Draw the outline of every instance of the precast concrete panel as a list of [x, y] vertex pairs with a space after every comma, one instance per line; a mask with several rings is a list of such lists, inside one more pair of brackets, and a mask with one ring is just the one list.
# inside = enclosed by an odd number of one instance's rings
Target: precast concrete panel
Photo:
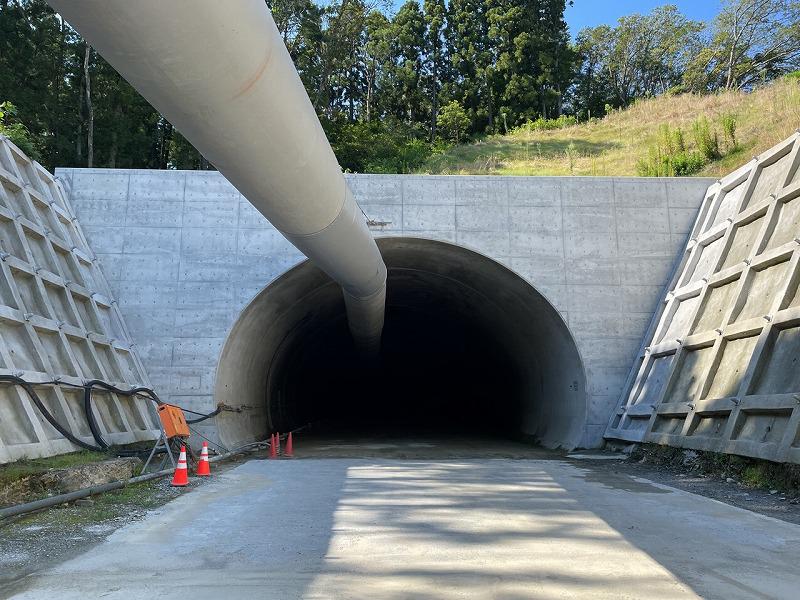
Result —
[[687, 448], [743, 455], [775, 461], [800, 463], [800, 266], [800, 134], [795, 134], [710, 187], [668, 289], [663, 297], [605, 434], [608, 439], [651, 442]]
[[[0, 135], [0, 374], [17, 376], [33, 384], [37, 394], [57, 421], [79, 439], [95, 444], [86, 420], [82, 389], [69, 386], [82, 386], [85, 380], [99, 379], [122, 389], [149, 384], [147, 376], [134, 348], [121, 313], [110, 295], [108, 285], [61, 184], [37, 162], [31, 160], [8, 139]], [[0, 463], [73, 451], [79, 449], [66, 439], [44, 418], [21, 387], [5, 383], [0, 386]], [[97, 390], [93, 395], [97, 423], [104, 440], [113, 445], [153, 439], [158, 433], [148, 400], [124, 398]], [[56, 380], [66, 385], [44, 384]]]

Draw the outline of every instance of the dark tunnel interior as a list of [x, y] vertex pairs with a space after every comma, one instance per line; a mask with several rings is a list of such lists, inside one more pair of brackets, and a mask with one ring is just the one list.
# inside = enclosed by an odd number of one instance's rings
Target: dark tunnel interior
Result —
[[364, 364], [355, 351], [343, 314], [304, 336], [303, 342], [293, 344], [270, 378], [271, 420], [277, 430], [286, 430], [301, 423], [322, 422], [339, 428], [398, 429], [406, 431], [445, 430], [461, 431], [479, 428], [499, 430], [520, 418], [520, 376], [511, 357], [479, 320], [449, 310], [447, 301], [435, 302], [423, 307], [415, 306], [391, 275], [380, 362], [373, 366]]
[[414, 238], [384, 238], [377, 241], [388, 267], [387, 306], [380, 361], [366, 365], [356, 354], [347, 326], [340, 288], [307, 260], [274, 281], [245, 308], [225, 343], [217, 373], [217, 398], [227, 404], [248, 406], [243, 413], [226, 415], [219, 426], [226, 444], [261, 439], [270, 431], [285, 431], [309, 423], [339, 432], [481, 433], [533, 440], [548, 446], [574, 447], [578, 444], [586, 416], [585, 377], [576, 346], [559, 313], [533, 287], [504, 266], [484, 256], [452, 244]]

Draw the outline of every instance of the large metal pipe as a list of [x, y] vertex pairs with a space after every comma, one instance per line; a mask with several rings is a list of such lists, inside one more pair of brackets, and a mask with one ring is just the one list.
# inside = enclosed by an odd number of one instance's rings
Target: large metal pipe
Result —
[[350, 328], [358, 346], [369, 355], [378, 352], [384, 316], [386, 269], [373, 238], [343, 176], [340, 167], [264, 0], [47, 0], [85, 39], [198, 149], [289, 241], [315, 262], [343, 288]]

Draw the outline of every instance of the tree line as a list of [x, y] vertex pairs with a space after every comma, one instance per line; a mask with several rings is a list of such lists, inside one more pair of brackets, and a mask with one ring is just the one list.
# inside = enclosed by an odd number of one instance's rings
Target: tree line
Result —
[[[800, 0], [723, 0], [721, 11], [710, 24], [691, 20], [672, 5], [620, 18], [616, 25], [586, 28], [572, 39], [564, 17], [567, 0], [409, 0], [395, 11], [381, 0], [337, 0], [323, 5], [311, 0], [267, 0], [274, 19], [343, 168], [354, 171], [409, 172], [445, 145], [513, 129], [529, 122], [554, 125], [601, 117], [640, 98], [667, 93], [711, 93], [723, 89], [748, 89], [798, 68], [800, 57]], [[81, 166], [200, 169], [213, 167], [42, 0], [0, 0], [0, 115], [0, 129], [48, 166]]]

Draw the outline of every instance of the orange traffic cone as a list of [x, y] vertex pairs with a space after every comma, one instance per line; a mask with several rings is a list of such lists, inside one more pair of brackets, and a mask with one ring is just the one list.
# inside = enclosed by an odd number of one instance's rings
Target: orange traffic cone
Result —
[[181, 446], [179, 457], [171, 484], [173, 486], [182, 487], [188, 485], [188, 475], [186, 451], [185, 446]]
[[293, 458], [293, 441], [292, 432], [289, 432], [287, 437], [285, 449], [284, 456], [289, 458]]
[[269, 459], [277, 459], [277, 448], [276, 435], [271, 433], [270, 444]]
[[211, 476], [210, 467], [208, 453], [208, 442], [204, 441], [202, 446], [200, 458], [197, 467], [196, 476]]

